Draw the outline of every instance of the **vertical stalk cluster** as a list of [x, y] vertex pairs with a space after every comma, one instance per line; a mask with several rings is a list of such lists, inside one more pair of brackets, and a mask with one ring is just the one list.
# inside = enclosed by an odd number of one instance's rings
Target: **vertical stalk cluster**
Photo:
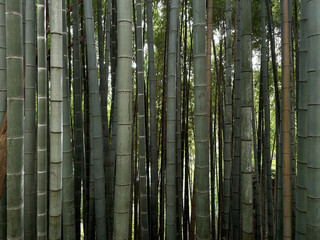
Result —
[[100, 101], [98, 78], [98, 74], [96, 54], [95, 43], [94, 24], [92, 4], [92, 0], [84, 1], [85, 26], [86, 30], [87, 50], [88, 64], [89, 92], [90, 132], [91, 159], [90, 159], [92, 167], [90, 170], [90, 177], [94, 177], [94, 202], [95, 214], [96, 234], [97, 238], [106, 238], [106, 220], [105, 216], [106, 212], [105, 197], [105, 180], [103, 154], [103, 134]]
[[[106, 72], [107, 68], [105, 60], [104, 51], [104, 38], [102, 24], [102, 5], [101, 0], [97, 1], [97, 11], [98, 39], [99, 61], [100, 84], [99, 89], [100, 87], [101, 107], [101, 112], [103, 132], [103, 157], [105, 165], [105, 171], [110, 170], [107, 167], [107, 161], [109, 161], [109, 138], [108, 115], [108, 94], [107, 89], [108, 91], [108, 85], [107, 80], [108, 76]], [[106, 45], [110, 47], [110, 26], [107, 35], [109, 32], [109, 40]], [[105, 178], [106, 184], [109, 177], [110, 176], [106, 176]], [[108, 9], [110, 11], [110, 5]], [[110, 22], [110, 19], [107, 20]]]
[[[262, 215], [262, 211], [263, 207], [261, 203], [261, 193], [260, 180], [259, 167], [258, 165], [261, 158], [258, 153], [257, 140], [256, 130], [255, 115], [255, 109], [253, 104], [252, 109], [252, 124], [253, 138], [254, 166], [254, 174], [255, 180], [254, 185], [255, 195], [256, 221], [255, 227], [256, 229], [256, 237], [257, 239], [261, 239], [263, 235], [263, 230], [262, 225], [264, 228], [264, 221], [262, 221], [264, 217]], [[254, 103], [254, 98], [253, 85], [252, 86], [252, 100]], [[260, 88], [260, 95], [262, 95], [261, 87]], [[258, 143], [259, 145], [259, 140]], [[260, 85], [261, 86], [261, 82]]]
[[147, 14], [147, 22], [148, 54], [148, 60], [149, 58], [148, 67], [148, 74], [150, 85], [149, 91], [150, 101], [150, 145], [151, 149], [150, 153], [151, 169], [151, 201], [150, 205], [151, 213], [151, 238], [154, 239], [158, 237], [158, 164], [157, 141], [157, 134], [156, 101], [156, 88], [155, 69], [154, 48], [153, 25], [153, 9], [152, 0], [146, 0]]
[[117, 50], [118, 46], [117, 41], [117, 0], [112, 0], [111, 31], [111, 52], [110, 50], [111, 58], [111, 76], [112, 98], [111, 103], [110, 124], [110, 128], [112, 132], [111, 143], [110, 159], [111, 163], [111, 176], [110, 174], [111, 182], [110, 186], [111, 188], [110, 192], [111, 194], [109, 198], [113, 200], [109, 206], [110, 210], [107, 212], [110, 212], [109, 225], [111, 229], [109, 232], [110, 239], [113, 235], [114, 223], [114, 205], [115, 183], [116, 164], [117, 132], [117, 111], [118, 113], [117, 104]]
[[[252, 56], [252, 13], [251, 0], [235, 0], [235, 16], [233, 26], [231, 0], [225, 2], [225, 35], [225, 44], [221, 33], [220, 43], [215, 46], [213, 35], [213, 18], [223, 24], [223, 16], [213, 16], [213, 0], [193, 0], [192, 5], [193, 17], [189, 16], [191, 2], [176, 0], [167, 0], [162, 4], [139, 0], [0, 0], [0, 239], [80, 239], [83, 231], [86, 239], [127, 239], [131, 237], [145, 239], [215, 239], [217, 230], [219, 239], [260, 239], [266, 237], [270, 239], [316, 239], [319, 234], [320, 221], [318, 215], [320, 194], [317, 188], [320, 165], [318, 160], [320, 129], [318, 121], [320, 98], [318, 92], [319, 64], [320, 2], [315, 0], [301, 0], [301, 47], [299, 52], [297, 4], [295, 0], [295, 25], [291, 24], [292, 0], [280, 0], [281, 46], [282, 101], [280, 106], [276, 50], [272, 14], [276, 13], [269, 0], [260, 0], [261, 34], [261, 65], [258, 128], [256, 134], [255, 87], [257, 73], [253, 75]], [[295, 111], [294, 72], [297, 80], [297, 127], [298, 147], [296, 180], [295, 139]], [[274, 93], [269, 91], [267, 26], [272, 60]], [[276, 173], [274, 190], [272, 182], [272, 166], [274, 147], [276, 152]], [[133, 61], [133, 20], [135, 21], [136, 61]], [[145, 55], [144, 29], [147, 25], [148, 56]], [[216, 75], [212, 77], [211, 64], [214, 59]], [[216, 89], [211, 90], [211, 79], [216, 79]], [[269, 105], [275, 101], [275, 117]], [[134, 67], [136, 71], [136, 81], [132, 81]], [[219, 211], [216, 217], [216, 199], [219, 204]], [[158, 162], [158, 154], [161, 154], [161, 169]], [[235, 57], [233, 63], [233, 36]], [[295, 56], [297, 66], [293, 66]]]
[[270, 144], [270, 117], [269, 94], [269, 88], [268, 69], [266, 39], [266, 34], [265, 11], [265, 0], [261, 0], [260, 6], [261, 8], [261, 40], [262, 38], [261, 53], [262, 57], [261, 63], [262, 70], [261, 68], [262, 78], [263, 100], [265, 120], [264, 139], [263, 144], [264, 142], [264, 160], [266, 164], [266, 185], [264, 189], [266, 189], [267, 201], [267, 209], [268, 217], [267, 215], [268, 222], [267, 220], [268, 228], [268, 235], [270, 239], [273, 238], [273, 211], [272, 190], [271, 167]]
[[189, 164], [188, 160], [189, 156], [188, 151], [188, 128], [189, 130], [188, 121], [188, 106], [189, 108], [188, 99], [189, 96], [188, 85], [187, 58], [187, 50], [188, 28], [187, 30], [188, 21], [187, 17], [188, 1], [186, 0], [184, 2], [184, 29], [183, 33], [184, 38], [183, 49], [183, 86], [182, 84], [183, 97], [182, 102], [183, 100], [182, 117], [182, 155], [181, 157], [183, 161], [184, 167], [184, 182], [184, 197], [183, 202], [184, 200], [183, 219], [183, 239], [187, 239], [188, 237], [189, 210], [189, 187], [188, 183], [189, 177]]
[[[106, 37], [105, 58], [106, 80], [106, 87], [105, 91], [101, 97], [101, 107], [105, 110], [102, 110], [103, 119], [104, 137], [104, 143], [107, 149], [103, 148], [107, 155], [107, 159], [105, 159], [106, 179], [106, 193], [107, 215], [107, 222], [109, 235], [111, 235], [113, 228], [111, 225], [111, 219], [113, 219], [113, 212], [110, 210], [113, 205], [113, 200], [114, 202], [113, 196], [114, 184], [113, 177], [114, 173], [112, 171], [112, 161], [110, 151], [110, 135], [109, 126], [108, 111], [108, 103], [107, 94], [109, 90], [108, 85], [109, 73], [111, 45], [111, 22], [112, 18], [111, 13], [112, 12], [111, 5], [111, 0], [107, 1]], [[107, 141], [107, 144], [105, 144], [105, 141]], [[110, 236], [107, 237], [111, 238]]]

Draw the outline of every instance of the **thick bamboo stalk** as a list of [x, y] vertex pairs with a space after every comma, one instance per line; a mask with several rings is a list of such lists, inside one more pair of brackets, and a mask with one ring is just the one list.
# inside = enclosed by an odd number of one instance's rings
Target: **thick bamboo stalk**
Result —
[[283, 170], [283, 239], [291, 239], [291, 200], [290, 167], [290, 86], [289, 88], [290, 80], [290, 66], [289, 37], [289, 8], [288, 0], [283, 0], [283, 51], [283, 82], [282, 91], [283, 97], [282, 120], [282, 148]]
[[320, 1], [310, 0], [307, 4], [308, 23], [307, 24], [307, 32], [308, 43], [307, 41], [308, 51], [307, 64], [308, 74], [307, 91], [308, 95], [307, 100], [307, 172], [307, 230], [306, 239], [318, 239], [320, 235], [320, 221], [319, 217], [320, 201], [320, 193], [318, 184], [320, 180], [319, 174], [320, 172], [319, 149], [320, 130], [319, 119], [318, 119], [320, 107], [319, 82], [319, 72], [320, 68], [319, 64], [320, 56], [320, 41], [319, 37], [320, 29], [320, 17], [319, 13], [320, 7]]
[[299, 77], [297, 97], [298, 99], [297, 109], [298, 107], [297, 116], [297, 187], [296, 191], [297, 195], [296, 200], [296, 231], [295, 235], [297, 240], [306, 239], [307, 223], [306, 218], [307, 220], [307, 102], [308, 94], [307, 90], [308, 58], [308, 46], [307, 42], [308, 30], [307, 0], [302, 0], [301, 3], [300, 30], [300, 39], [299, 62]]
[[224, 138], [224, 174], [223, 197], [223, 204], [222, 233], [222, 237], [228, 240], [230, 231], [229, 229], [230, 223], [230, 217], [231, 183], [232, 156], [232, 94], [231, 83], [232, 65], [231, 67], [232, 59], [232, 47], [231, 22], [232, 16], [231, 2], [230, 0], [226, 0], [226, 56], [226, 73], [225, 96], [225, 115]]
[[50, 31], [51, 35], [50, 50], [51, 51], [50, 58], [50, 74], [51, 72], [50, 80], [51, 84], [50, 95], [51, 108], [50, 129], [50, 176], [49, 187], [50, 191], [49, 198], [49, 239], [61, 239], [62, 215], [62, 162], [63, 158], [62, 153], [63, 149], [62, 134], [63, 128], [62, 130], [63, 108], [62, 104], [63, 98], [62, 78], [63, 70], [63, 50], [62, 27], [62, 0], [58, 1], [51, 1], [49, 5]]
[[232, 221], [233, 235], [233, 239], [240, 239], [240, 177], [240, 168], [241, 154], [240, 145], [241, 123], [240, 115], [241, 111], [241, 101], [240, 103], [241, 95], [240, 70], [240, 45], [241, 39], [240, 16], [240, 12], [241, 6], [240, 1], [236, 0], [236, 15], [235, 19], [236, 25], [236, 51], [235, 73], [234, 90], [234, 100], [233, 113], [234, 117], [233, 138], [234, 144], [232, 170]]
[[240, 1], [241, 7], [240, 15], [241, 41], [240, 48], [241, 54], [241, 58], [240, 62], [241, 68], [241, 141], [241, 206], [242, 237], [244, 239], [253, 239], [253, 211], [252, 180], [252, 123], [251, 125], [252, 112], [251, 114], [253, 104], [252, 99], [252, 62], [251, 60], [252, 56], [251, 35], [252, 31], [251, 10], [251, 1], [247, 0]]
[[[6, 25], [8, 26], [6, 29], [6, 41], [7, 45], [6, 52], [7, 66], [6, 79], [11, 79], [7, 83], [7, 188], [7, 239], [24, 239], [24, 224], [23, 209], [24, 201], [23, 190], [24, 176], [23, 172], [24, 166], [24, 92], [23, 69], [23, 43], [22, 8], [22, 0], [13, 0], [11, 1], [6, 1]], [[13, 27], [15, 31], [11, 31]]]
[[[1, 0], [0, 3], [0, 124], [2, 123], [6, 111], [7, 105], [7, 92], [6, 69], [6, 28], [5, 5], [5, 0]], [[7, 199], [6, 192], [6, 179], [3, 184], [2, 196], [0, 200], [0, 239], [2, 240], [6, 239], [7, 233], [6, 229], [7, 227], [7, 214], [6, 203]]]
[[179, 4], [177, 0], [173, 0], [170, 4], [169, 30], [168, 53], [168, 74], [167, 97], [167, 139], [166, 148], [167, 152], [166, 173], [166, 219], [166, 224], [167, 236], [168, 240], [175, 239], [176, 237], [176, 59], [177, 55], [176, 54], [177, 48], [176, 43], [178, 36], [178, 14]]
[[177, 234], [176, 239], [181, 240], [182, 235], [182, 224], [181, 220], [182, 214], [182, 183], [183, 175], [182, 171], [181, 148], [181, 61], [180, 57], [181, 51], [181, 42], [182, 34], [180, 29], [182, 28], [182, 22], [180, 25], [179, 14], [180, 10], [178, 8], [178, 30], [177, 45], [176, 43], [177, 48], [176, 55], [177, 53], [176, 60], [176, 165], [176, 197], [177, 209], [176, 213], [177, 223]]
[[208, 128], [207, 108], [206, 101], [207, 97], [206, 86], [206, 59], [205, 28], [206, 2], [203, 0], [198, 1], [193, 1], [193, 8], [194, 28], [193, 32], [194, 44], [193, 54], [194, 64], [194, 76], [195, 80], [194, 87], [194, 95], [195, 107], [194, 111], [195, 117], [195, 149], [196, 153], [195, 158], [195, 176], [196, 218], [196, 233], [197, 239], [208, 239], [210, 236], [210, 223], [209, 200], [209, 163]]
[[132, 4], [131, 0], [117, 0], [117, 20], [118, 42], [117, 83], [118, 81], [117, 92], [117, 135], [118, 133], [116, 155], [117, 153], [115, 190], [113, 238], [116, 239], [127, 239], [128, 237], [129, 212], [131, 208], [130, 203], [131, 181], [131, 150], [132, 146], [131, 142], [132, 130], [132, 72], [131, 68], [132, 62], [132, 46], [131, 42], [132, 38]]

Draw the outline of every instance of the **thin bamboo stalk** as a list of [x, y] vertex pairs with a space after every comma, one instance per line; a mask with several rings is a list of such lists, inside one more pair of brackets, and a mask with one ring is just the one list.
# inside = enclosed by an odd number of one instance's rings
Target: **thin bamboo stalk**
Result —
[[48, 117], [47, 106], [48, 102], [47, 89], [48, 84], [47, 81], [47, 50], [46, 27], [46, 18], [47, 14], [46, 7], [46, 0], [38, 0], [37, 5], [37, 30], [38, 38], [37, 36], [38, 60], [38, 112], [37, 119], [38, 117], [37, 137], [37, 238], [40, 240], [44, 240], [48, 238], [47, 225], [47, 188], [48, 185], [47, 178], [48, 144], [48, 127], [47, 123]]

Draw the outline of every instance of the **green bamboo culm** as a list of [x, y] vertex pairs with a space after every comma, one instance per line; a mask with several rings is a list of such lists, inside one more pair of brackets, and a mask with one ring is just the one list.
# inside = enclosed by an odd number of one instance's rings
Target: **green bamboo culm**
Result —
[[51, 39], [50, 44], [50, 97], [51, 107], [50, 130], [50, 167], [49, 190], [49, 239], [61, 239], [62, 216], [62, 166], [63, 152], [62, 132], [63, 108], [62, 104], [63, 98], [63, 87], [62, 83], [63, 71], [63, 48], [62, 25], [62, 0], [58, 0], [49, 2], [49, 15]]
[[67, 24], [66, 17], [66, 4], [65, 0], [62, 0], [62, 19], [63, 27], [62, 25], [63, 47], [63, 71], [62, 75], [63, 87], [63, 155], [62, 176], [63, 180], [62, 184], [63, 188], [63, 209], [62, 207], [63, 215], [63, 238], [67, 240], [68, 239], [75, 239], [75, 223], [74, 188], [73, 165], [73, 155], [71, 143], [70, 115], [70, 96], [68, 56]]
[[74, 155], [74, 163], [75, 185], [75, 209], [76, 231], [76, 239], [80, 239], [80, 235], [81, 211], [80, 213], [81, 205], [81, 177], [84, 161], [83, 138], [83, 126], [82, 103], [82, 75], [80, 57], [81, 59], [80, 53], [79, 30], [79, 21], [78, 4], [78, 0], [72, 0], [72, 6], [73, 10], [72, 14], [73, 20], [73, 79], [73, 84], [74, 92], [73, 90], [74, 120], [74, 144], [75, 148]]
[[5, 5], [5, 0], [0, 0], [0, 124], [1, 124], [5, 114], [7, 106], [6, 104], [7, 102], [7, 88], [6, 83], [7, 85], [6, 76], [6, 26]]
[[[176, 42], [177, 42], [176, 49], [177, 47], [176, 56], [176, 195], [177, 193], [176, 202], [177, 206], [176, 207], [176, 217], [177, 221], [176, 224], [177, 228], [177, 232], [176, 239], [181, 240], [182, 236], [182, 211], [183, 207], [182, 202], [182, 193], [183, 179], [181, 153], [181, 60], [180, 56], [181, 52], [181, 39], [180, 26], [178, 29]], [[180, 21], [178, 17], [178, 27], [180, 25]]]
[[6, 51], [7, 65], [6, 79], [11, 79], [7, 83], [7, 188], [7, 239], [24, 239], [24, 213], [23, 208], [24, 202], [23, 189], [24, 177], [23, 173], [24, 165], [24, 92], [23, 69], [23, 39], [22, 16], [22, 0], [8, 0], [6, 3], [6, 25], [11, 27], [6, 28]]
[[144, 65], [144, 52], [143, 47], [144, 45], [143, 40], [142, 17], [142, 5], [141, 0], [136, 0], [137, 18], [136, 25], [137, 59], [137, 79], [138, 101], [138, 111], [139, 139], [139, 179], [140, 201], [140, 230], [141, 238], [146, 240], [149, 239], [148, 209], [147, 188], [146, 162], [146, 146], [145, 123], [145, 98]]
[[317, 184], [320, 180], [320, 161], [319, 157], [320, 135], [320, 123], [317, 116], [319, 116], [320, 110], [319, 79], [320, 63], [320, 24], [319, 26], [320, 18], [319, 12], [320, 8], [320, 1], [310, 0], [307, 4], [307, 14], [308, 18], [307, 27], [308, 48], [307, 67], [308, 71], [307, 90], [308, 95], [307, 100], [307, 177], [307, 224], [306, 239], [318, 239], [320, 235], [320, 220], [319, 216], [320, 202], [320, 192]]
[[231, 176], [232, 154], [232, 89], [231, 85], [232, 65], [232, 36], [231, 32], [232, 22], [232, 15], [231, 0], [226, 0], [226, 75], [225, 98], [225, 124], [224, 153], [224, 172], [223, 195], [223, 216], [222, 221], [223, 235], [222, 235], [224, 239], [228, 239], [230, 231], [229, 227], [230, 225], [230, 215], [231, 185]]
[[240, 0], [235, 1], [237, 5], [236, 24], [236, 40], [235, 38], [236, 46], [236, 51], [235, 56], [236, 60], [235, 65], [234, 95], [234, 116], [233, 141], [234, 143], [232, 169], [232, 205], [232, 219], [233, 239], [241, 239], [240, 212], [240, 173], [241, 151], [240, 147], [241, 131], [241, 93], [240, 70], [240, 58], [241, 52], [240, 46], [241, 40], [240, 15], [241, 7]]
[[[0, 0], [0, 126], [2, 122], [7, 108], [7, 91], [6, 70], [6, 29], [5, 4], [5, 0]], [[6, 203], [7, 199], [6, 192], [6, 181], [4, 181], [2, 196], [0, 200], [0, 240], [4, 240], [7, 239], [6, 229], [7, 227], [7, 214]]]
[[168, 68], [167, 101], [167, 136], [166, 143], [167, 147], [166, 180], [166, 226], [167, 236], [168, 240], [176, 239], [176, 211], [177, 213], [176, 206], [176, 76], [176, 67], [178, 28], [178, 20], [179, 0], [172, 0], [170, 4], [169, 29], [168, 58]]
[[282, 239], [292, 239], [292, 227], [291, 190], [291, 179], [290, 166], [291, 168], [290, 149], [291, 142], [290, 135], [290, 40], [290, 14], [290, 0], [282, 0], [282, 20], [283, 24], [282, 33], [282, 76], [282, 104], [281, 119], [282, 123], [281, 128], [282, 162], [282, 172], [280, 172], [282, 176], [283, 182], [282, 189], [283, 207], [282, 205], [283, 220]]
[[251, 56], [252, 58], [251, 41], [252, 24], [251, 19], [251, 0], [244, 0], [240, 2], [241, 6], [240, 17], [241, 41], [240, 45], [241, 57], [240, 63], [241, 69], [241, 146], [241, 222], [245, 223], [247, 224], [242, 224], [242, 239], [248, 240], [253, 238], [253, 207], [252, 184], [252, 107], [252, 72], [252, 65]]
[[106, 239], [106, 221], [105, 188], [105, 176], [104, 172], [103, 149], [103, 134], [100, 101], [98, 78], [98, 74], [96, 54], [95, 43], [94, 24], [92, 4], [92, 0], [89, 0], [84, 2], [84, 9], [86, 33], [87, 45], [88, 70], [89, 84], [89, 94], [90, 128], [91, 132], [90, 136], [91, 154], [92, 158], [90, 159], [93, 163], [94, 186], [95, 212], [96, 235], [97, 239]]
[[47, 109], [47, 102], [48, 104], [47, 95], [47, 51], [46, 28], [46, 0], [38, 0], [37, 5], [37, 30], [38, 68], [38, 108], [37, 143], [37, 239], [42, 240], [47, 240], [47, 168], [48, 155], [47, 151], [47, 128], [48, 130], [47, 123], [48, 116]]
[[156, 106], [156, 85], [155, 70], [154, 47], [153, 24], [153, 9], [152, 0], [146, 0], [147, 14], [147, 27], [148, 49], [148, 77], [150, 84], [149, 92], [150, 100], [150, 147], [151, 151], [150, 155], [151, 167], [151, 201], [150, 205], [151, 217], [151, 224], [150, 222], [151, 230], [151, 238], [154, 239], [158, 237], [158, 169], [157, 136], [157, 129]]
[[132, 0], [117, 0], [117, 5], [118, 9], [117, 16], [118, 46], [117, 79], [117, 139], [117, 150], [116, 171], [115, 190], [114, 213], [114, 218], [113, 239], [128, 239], [129, 215], [130, 210], [131, 174], [132, 124], [132, 43]]
[[36, 158], [36, 135], [35, 112], [35, 92], [36, 68], [36, 36], [35, 32], [36, 24], [36, 19], [35, 0], [26, 0], [25, 25], [25, 37], [24, 41], [25, 51], [25, 117], [24, 140], [24, 173], [25, 177], [24, 186], [24, 219], [25, 217], [24, 235], [25, 239], [35, 239], [36, 235], [36, 166], [35, 162]]
[[193, 32], [194, 47], [193, 51], [194, 71], [194, 80], [195, 78], [194, 88], [195, 110], [194, 109], [195, 121], [195, 178], [197, 179], [195, 184], [196, 190], [196, 233], [197, 239], [210, 239], [210, 226], [209, 193], [209, 154], [208, 129], [207, 106], [206, 101], [207, 97], [206, 88], [206, 43], [205, 38], [206, 32], [205, 28], [206, 24], [206, 0], [200, 0], [198, 1], [193, 1], [193, 17], [194, 21]]
[[308, 27], [307, 0], [301, 0], [300, 33], [299, 63], [298, 99], [297, 122], [297, 168], [296, 211], [296, 231], [295, 235], [297, 240], [306, 239], [307, 211], [307, 100], [308, 94], [307, 90], [308, 58], [308, 45], [307, 43]]

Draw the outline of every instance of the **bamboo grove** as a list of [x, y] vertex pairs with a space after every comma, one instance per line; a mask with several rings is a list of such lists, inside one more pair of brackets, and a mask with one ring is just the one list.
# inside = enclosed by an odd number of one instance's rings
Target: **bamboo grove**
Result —
[[0, 239], [132, 239], [153, 240], [234, 239], [320, 239], [320, 117], [320, 0], [259, 0], [38, 0], [0, 0]]

